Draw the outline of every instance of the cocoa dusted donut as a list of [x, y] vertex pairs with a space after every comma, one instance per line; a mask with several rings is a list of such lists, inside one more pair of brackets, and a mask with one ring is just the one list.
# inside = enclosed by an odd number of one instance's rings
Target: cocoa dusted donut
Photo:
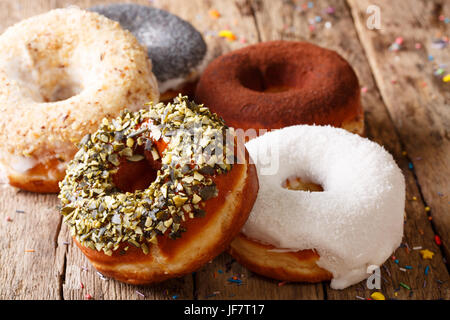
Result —
[[337, 53], [306, 42], [280, 41], [272, 41], [249, 46], [218, 57], [208, 65], [201, 77], [196, 90], [195, 100], [199, 103], [205, 103], [214, 112], [221, 116], [230, 127], [245, 129], [277, 129], [293, 125], [302, 124], [330, 125], [343, 128], [355, 133], [362, 134], [364, 125], [363, 118], [363, 111], [360, 101], [360, 90], [357, 77], [351, 66]]
[[60, 184], [61, 212], [77, 245], [100, 272], [121, 281], [134, 284], [147, 284], [190, 273], [223, 251], [240, 230], [247, 219], [256, 197], [259, 186], [255, 166], [249, 163], [248, 155], [244, 148], [234, 148], [230, 142], [235, 140], [232, 135], [225, 135], [226, 127], [220, 118], [213, 114], [206, 107], [188, 101], [186, 97], [179, 96], [171, 103], [166, 104], [160, 103], [136, 112], [123, 111], [121, 116], [111, 121], [105, 119], [97, 132], [85, 136], [80, 145], [80, 149], [69, 165], [65, 179]]

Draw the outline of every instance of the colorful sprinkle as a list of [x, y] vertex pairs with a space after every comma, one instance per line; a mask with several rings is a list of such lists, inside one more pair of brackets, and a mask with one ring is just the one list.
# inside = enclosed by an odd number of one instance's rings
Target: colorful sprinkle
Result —
[[433, 258], [434, 252], [431, 251], [427, 249], [423, 249], [425, 250], [421, 250], [420, 253], [423, 259], [427, 260], [431, 260]]
[[177, 295], [173, 295], [172, 298], [174, 300], [178, 299], [179, 296]]
[[210, 10], [209, 13], [210, 17], [216, 19], [220, 17], [221, 16], [219, 12], [217, 10], [213, 9], [214, 10]]
[[398, 261], [400, 260], [396, 259], [393, 261], [397, 264], [400, 262]]
[[430, 267], [428, 266], [427, 265], [424, 271], [424, 274], [427, 275], [428, 275]]
[[11, 217], [9, 216], [7, 216], [6, 219], [7, 222], [12, 222], [13, 221]]
[[399, 285], [406, 289], [411, 290], [411, 287], [410, 287], [406, 284], [402, 282], [400, 282]]
[[440, 239], [439, 235], [435, 235], [434, 239], [436, 244], [439, 246], [442, 244], [441, 237]]
[[227, 30], [221, 30], [219, 33], [219, 37], [222, 37], [228, 39], [230, 41], [235, 41], [237, 39], [233, 32], [231, 30]]
[[408, 265], [404, 267], [408, 270], [409, 270], [413, 269], [413, 267]]
[[145, 298], [145, 295], [139, 291], [137, 290], [135, 291], [136, 293], [137, 294], [142, 297]]
[[432, 209], [428, 206], [426, 206], [425, 209], [426, 212], [428, 212]]
[[410, 163], [408, 163], [408, 167], [411, 171], [413, 169], [413, 165], [410, 161]]
[[85, 297], [85, 299], [90, 300], [92, 299], [92, 296], [90, 294], [86, 294]]
[[242, 280], [241, 280], [236, 277], [232, 277], [230, 278], [226, 281], [233, 283], [241, 284], [242, 282]]
[[450, 82], [450, 74], [447, 74], [447, 75], [443, 77], [443, 82], [447, 82], [445, 83]]
[[371, 294], [371, 298], [374, 300], [386, 300], [384, 295], [380, 292], [375, 292]]
[[413, 247], [413, 250], [421, 250], [422, 248], [422, 246], [417, 246]]

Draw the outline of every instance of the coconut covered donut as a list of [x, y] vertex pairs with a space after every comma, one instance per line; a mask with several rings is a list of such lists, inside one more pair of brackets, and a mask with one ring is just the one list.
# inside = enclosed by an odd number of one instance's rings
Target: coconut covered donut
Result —
[[360, 90], [356, 74], [348, 62], [335, 52], [306, 42], [284, 41], [269, 41], [245, 47], [228, 53], [217, 58], [209, 64], [203, 73], [197, 86], [195, 98], [198, 103], [204, 103], [223, 118], [230, 127], [246, 130], [271, 130], [301, 124], [330, 125], [343, 128], [351, 132], [362, 134], [364, 129], [363, 112], [360, 100]]
[[103, 118], [117, 116], [123, 107], [135, 110], [141, 108], [146, 101], [158, 101], [157, 82], [151, 70], [151, 63], [148, 59], [145, 51], [132, 34], [122, 29], [119, 24], [98, 14], [73, 8], [55, 10], [23, 21], [7, 29], [0, 37], [0, 111], [2, 115], [0, 119], [0, 162], [5, 166], [10, 184], [26, 190], [38, 192], [58, 192], [58, 183], [64, 176], [66, 165], [76, 152], [75, 144], [87, 133], [94, 130]]
[[153, 64], [153, 71], [158, 81], [161, 101], [169, 101], [180, 93], [193, 96], [197, 81], [206, 64], [207, 47], [201, 34], [188, 22], [166, 11], [147, 6], [132, 4], [110, 4], [94, 6], [90, 9], [120, 23], [122, 27], [132, 32], [136, 37], [147, 49], [148, 55], [151, 59]]
[[312, 282], [331, 280], [331, 288], [342, 289], [369, 277], [372, 270], [368, 273], [368, 266], [381, 266], [400, 244], [402, 239], [405, 196], [405, 184], [403, 175], [391, 155], [379, 145], [342, 129], [325, 126], [298, 125], [270, 132], [248, 142], [246, 146], [257, 167], [260, 186], [258, 196], [249, 218], [238, 237], [231, 244], [230, 253], [241, 263], [252, 271], [269, 277], [286, 281], [305, 281]]
[[211, 114], [206, 107], [189, 102], [186, 97], [179, 97], [167, 105], [161, 103], [137, 112], [124, 111], [121, 116], [111, 121], [105, 119], [98, 131], [83, 138], [78, 152], [69, 165], [65, 179], [60, 184], [61, 211], [76, 243], [97, 269], [103, 274], [127, 283], [142, 284], [157, 282], [192, 272], [224, 250], [246, 221], [256, 198], [258, 183], [255, 166], [249, 163], [245, 149], [238, 149], [234, 152], [231, 136], [224, 137], [225, 124], [215, 115]]

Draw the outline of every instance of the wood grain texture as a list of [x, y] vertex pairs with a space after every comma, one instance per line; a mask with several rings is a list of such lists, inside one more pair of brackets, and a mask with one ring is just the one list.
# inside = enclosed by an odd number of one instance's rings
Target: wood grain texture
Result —
[[[407, 252], [404, 248], [400, 248], [393, 254], [399, 259], [399, 265], [389, 259], [382, 269], [382, 274], [384, 278], [382, 290], [388, 297], [400, 299], [412, 298], [417, 299], [435, 299], [443, 297], [450, 298], [450, 292], [447, 285], [443, 288], [436, 280], [447, 281], [449, 276], [439, 249], [434, 242], [434, 233], [432, 227], [424, 213], [424, 205], [421, 199], [417, 184], [413, 174], [408, 168], [408, 159], [402, 155], [403, 147], [391, 118], [390, 111], [384, 103], [384, 98], [380, 92], [374, 79], [363, 48], [358, 40], [358, 35], [353, 24], [351, 13], [345, 1], [334, 1], [332, 6], [334, 10], [333, 14], [323, 14], [330, 5], [329, 1], [314, 1], [314, 7], [307, 10], [294, 1], [254, 1], [253, 6], [262, 41], [278, 39], [308, 41], [336, 51], [351, 63], [358, 76], [361, 87], [367, 88], [367, 92], [362, 95], [362, 102], [365, 112], [365, 125], [368, 138], [384, 146], [393, 156], [405, 175], [407, 190], [407, 200], [416, 197], [419, 201], [407, 201], [406, 206], [407, 217], [405, 225], [405, 236], [403, 242], [411, 247], [420, 246], [436, 252], [432, 267], [434, 274], [432, 280], [424, 278], [423, 272], [428, 263], [421, 260], [418, 251]], [[327, 299], [353, 299], [357, 296], [368, 298], [373, 290], [368, 290], [364, 283], [356, 285], [341, 291], [331, 290], [328, 285], [326, 291]], [[415, 289], [411, 297], [411, 292], [406, 290], [398, 290], [400, 281]], [[404, 265], [412, 265], [414, 269], [404, 272], [398, 268]], [[318, 15], [323, 17], [324, 21], [320, 23], [312, 23]], [[325, 28], [325, 21], [332, 23], [330, 28]], [[428, 280], [427, 286], [423, 288], [423, 280]]]
[[[443, 252], [448, 252], [450, 230], [448, 213], [449, 171], [448, 161], [450, 149], [448, 143], [449, 114], [448, 110], [449, 86], [433, 76], [433, 66], [426, 61], [428, 54], [432, 53], [436, 61], [449, 62], [448, 50], [432, 50], [429, 35], [448, 35], [448, 27], [435, 20], [438, 15], [450, 16], [445, 1], [414, 1], [418, 6], [408, 6], [405, 1], [366, 1], [314, 1], [311, 9], [302, 1], [238, 0], [234, 1], [208, 0], [185, 1], [181, 0], [123, 1], [155, 6], [169, 11], [187, 20], [203, 33], [210, 52], [210, 59], [223, 53], [255, 42], [278, 39], [293, 40], [305, 40], [335, 50], [348, 60], [355, 69], [361, 85], [368, 90], [362, 96], [367, 136], [385, 147], [393, 156], [405, 174], [407, 189], [405, 232], [403, 246], [394, 253], [397, 263], [390, 258], [382, 269], [382, 291], [387, 298], [404, 299], [450, 299], [449, 274], [440, 249], [433, 240], [436, 232], [442, 237], [445, 245]], [[368, 290], [364, 282], [343, 290], [332, 290], [327, 283], [313, 284], [280, 283], [251, 273], [224, 253], [193, 274], [152, 286], [131, 286], [100, 276], [73, 243], [57, 209], [58, 202], [55, 195], [39, 195], [16, 190], [0, 182], [0, 229], [4, 235], [0, 240], [0, 299], [85, 299], [87, 294], [96, 299], [352, 299], [359, 297], [368, 298], [374, 290]], [[98, 0], [2, 0], [0, 4], [0, 31], [20, 20], [56, 8], [74, 4], [82, 8], [112, 1]], [[369, 4], [380, 5], [383, 30], [370, 30], [365, 27], [366, 9]], [[404, 37], [404, 48], [399, 52], [391, 52], [387, 49], [397, 36]], [[436, 254], [432, 260], [423, 260], [414, 248], [418, 246], [432, 250]], [[229, 29], [237, 36], [234, 42], [217, 36], [219, 30]], [[220, 18], [212, 18], [209, 13], [213, 8], [220, 13]], [[426, 205], [431, 207], [431, 223], [425, 210]], [[422, 50], [414, 49], [415, 42], [422, 42]], [[325, 12], [330, 5], [336, 10], [331, 15]], [[409, 285], [412, 290], [400, 287], [400, 282]], [[400, 271], [404, 266], [411, 266], [412, 270]], [[427, 266], [431, 267], [427, 276], [423, 273]], [[408, 168], [410, 161], [414, 166], [413, 171]], [[242, 282], [229, 282], [234, 277]], [[325, 27], [325, 22], [332, 23], [330, 28]], [[316, 21], [318, 15], [323, 21]]]
[[[449, 35], [450, 25], [439, 20], [439, 16], [448, 17], [450, 13], [450, 3], [446, 1], [397, 1], [393, 2], [379, 1], [356, 1], [350, 0], [350, 4], [358, 33], [372, 69], [375, 79], [395, 127], [411, 162], [420, 188], [420, 197], [431, 209], [432, 224], [444, 243], [442, 247], [448, 260], [450, 256], [450, 226], [449, 203], [450, 182], [449, 175], [450, 165], [450, 104], [450, 85], [442, 81], [442, 77], [434, 74], [441, 64], [448, 64], [450, 60], [450, 53], [448, 47], [443, 49], [434, 48], [432, 41]], [[380, 7], [381, 29], [369, 30], [366, 26], [366, 9], [369, 4]], [[398, 37], [403, 37], [403, 43], [398, 51], [388, 50]], [[447, 65], [444, 75], [449, 73], [450, 69]], [[420, 44], [420, 49], [416, 49], [416, 44]], [[423, 207], [422, 214], [427, 215]]]

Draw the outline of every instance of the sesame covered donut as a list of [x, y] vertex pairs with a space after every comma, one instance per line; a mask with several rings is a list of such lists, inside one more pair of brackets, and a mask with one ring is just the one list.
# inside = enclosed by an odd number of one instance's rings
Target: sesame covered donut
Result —
[[0, 132], [0, 163], [4, 166], [11, 185], [30, 191], [41, 192], [58, 192], [58, 182], [63, 179], [67, 164], [76, 152], [75, 144], [88, 132], [93, 131], [104, 117], [110, 118], [118, 115], [121, 109], [125, 106], [132, 110], [136, 110], [149, 100], [157, 102], [159, 95], [156, 80], [151, 70], [151, 64], [145, 51], [131, 33], [122, 29], [119, 24], [96, 13], [84, 11], [76, 8], [54, 10], [25, 20], [7, 29], [0, 37]]
[[254, 272], [279, 280], [316, 282], [331, 279], [331, 288], [343, 289], [370, 276], [374, 267], [380, 267], [400, 244], [403, 234], [405, 199], [405, 182], [401, 171], [390, 154], [379, 145], [367, 139], [338, 128], [327, 126], [297, 125], [273, 131], [249, 141], [246, 145], [251, 157], [256, 163], [260, 185], [259, 193], [249, 218], [238, 237], [232, 242], [230, 252], [241, 263]]
[[364, 126], [363, 111], [360, 101], [360, 90], [357, 77], [351, 66], [337, 53], [306, 42], [284, 41], [269, 41], [242, 48], [218, 57], [207, 66], [200, 79], [196, 91], [195, 100], [199, 103], [204, 103], [225, 120], [230, 127], [246, 130], [271, 130], [301, 124], [330, 125], [343, 128], [362, 135]]
[[132, 112], [124, 111], [121, 116], [111, 121], [105, 119], [97, 132], [85, 136], [81, 142], [79, 151], [69, 165], [65, 179], [60, 184], [61, 211], [76, 243], [97, 269], [105, 275], [131, 284], [146, 284], [160, 281], [192, 272], [224, 250], [245, 222], [256, 198], [258, 183], [255, 166], [249, 163], [245, 149], [234, 148], [232, 135], [225, 135], [226, 128], [223, 122], [205, 107], [188, 101], [186, 97], [178, 96], [172, 103], [151, 105], [149, 109]]
[[133, 33], [141, 44], [147, 48], [148, 55], [153, 64], [153, 71], [158, 81], [160, 93], [160, 100], [168, 102], [180, 93], [193, 96], [197, 81], [206, 64], [207, 46], [200, 32], [195, 29], [190, 23], [164, 10], [144, 5], [121, 3], [94, 6], [90, 9], [120, 23], [122, 27]]

